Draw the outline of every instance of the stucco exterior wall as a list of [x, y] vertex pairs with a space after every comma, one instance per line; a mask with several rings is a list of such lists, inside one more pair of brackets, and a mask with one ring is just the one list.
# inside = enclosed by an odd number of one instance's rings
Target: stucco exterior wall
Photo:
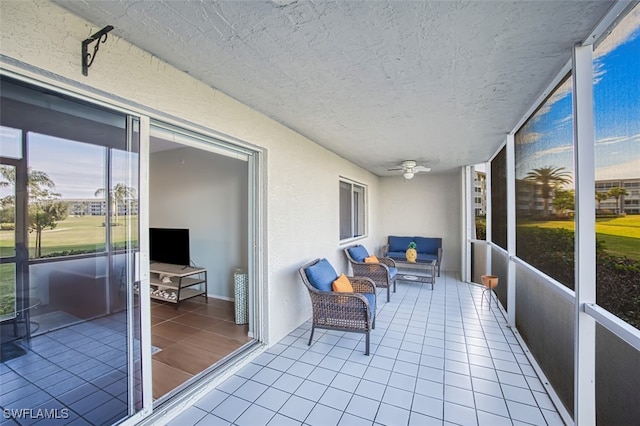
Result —
[[460, 271], [461, 257], [461, 245], [462, 231], [460, 226], [462, 213], [460, 175], [458, 171], [447, 173], [432, 174], [428, 173], [417, 174], [412, 180], [405, 180], [401, 177], [380, 178], [379, 193], [380, 199], [384, 201], [379, 212], [381, 244], [386, 244], [388, 235], [436, 237], [442, 237], [444, 254], [441, 267], [442, 271]]
[[310, 305], [306, 291], [297, 274], [297, 267], [316, 257], [327, 257], [340, 273], [346, 265], [339, 246], [338, 223], [338, 178], [344, 176], [367, 185], [369, 198], [369, 237], [362, 241], [365, 245], [378, 239], [378, 229], [375, 214], [378, 204], [378, 178], [260, 113], [209, 87], [116, 36], [117, 30], [112, 31], [107, 42], [103, 44], [87, 76], [82, 76], [80, 50], [81, 42], [100, 28], [47, 1], [1, 1], [0, 6], [0, 51], [3, 68], [79, 92], [96, 92], [95, 98], [120, 102], [136, 110], [138, 105], [166, 114], [178, 120], [184, 120], [242, 140], [261, 148], [267, 152], [265, 187], [260, 188], [265, 197], [264, 236], [263, 259], [266, 271], [264, 281], [268, 313], [267, 340], [272, 345], [310, 316]]

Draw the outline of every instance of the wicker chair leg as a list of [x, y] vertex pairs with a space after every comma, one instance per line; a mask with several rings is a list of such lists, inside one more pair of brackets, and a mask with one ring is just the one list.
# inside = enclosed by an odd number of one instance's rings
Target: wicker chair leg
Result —
[[366, 333], [366, 346], [365, 355], [368, 356], [369, 356], [370, 352], [370, 333], [368, 330]]
[[311, 333], [310, 331], [310, 336], [308, 344], [309, 347], [311, 344], [314, 332], [314, 328], [315, 329], [313, 325], [312, 324]]
[[390, 300], [390, 286], [387, 286], [387, 302], [391, 301]]
[[394, 280], [393, 283], [393, 292], [396, 293], [396, 280]]
[[437, 276], [440, 277], [440, 263], [438, 263], [438, 272]]
[[375, 329], [375, 315], [372, 322], [372, 329]]

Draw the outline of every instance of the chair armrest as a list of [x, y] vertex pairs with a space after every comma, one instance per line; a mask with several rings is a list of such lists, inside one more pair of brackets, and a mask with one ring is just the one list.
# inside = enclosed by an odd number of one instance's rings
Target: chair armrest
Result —
[[365, 323], [367, 328], [371, 327], [369, 315], [370, 309], [368, 300], [361, 293], [331, 292], [311, 292], [310, 295], [315, 318], [334, 318], [349, 319], [358, 321], [362, 321], [363, 327]]
[[370, 278], [357, 276], [351, 277], [347, 277], [351, 283], [355, 293], [371, 293], [376, 294], [376, 287], [374, 282]]
[[440, 246], [440, 248], [438, 248], [438, 263], [441, 263], [441, 261], [443, 254], [443, 250]]
[[385, 244], [383, 247], [383, 256], [386, 257], [388, 252], [389, 252], [389, 246], [390, 248], [389, 244]]
[[375, 273], [379, 274], [383, 273], [389, 276], [389, 268], [386, 264], [382, 263], [352, 262], [353, 276], [361, 276], [368, 277], [370, 274]]
[[389, 267], [396, 267], [396, 265], [395, 261], [391, 258], [387, 257], [383, 257], [378, 259], [381, 264], [384, 264], [388, 266]]

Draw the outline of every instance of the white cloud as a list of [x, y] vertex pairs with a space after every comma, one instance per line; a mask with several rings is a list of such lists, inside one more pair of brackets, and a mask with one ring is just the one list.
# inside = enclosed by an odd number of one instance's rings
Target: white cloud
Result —
[[594, 59], [598, 59], [614, 50], [621, 45], [631, 40], [640, 33], [640, 7], [636, 6], [614, 29], [612, 33], [604, 39], [600, 45], [594, 50]]
[[556, 147], [545, 150], [539, 151], [533, 154], [532, 159], [536, 159], [549, 155], [553, 155], [572, 151], [573, 147], [572, 145], [568, 145], [564, 146]]
[[541, 133], [533, 132], [526, 132], [516, 138], [516, 144], [520, 145], [532, 143], [537, 141], [541, 138], [542, 134]]
[[627, 136], [616, 136], [607, 138], [603, 138], [596, 141], [596, 145], [601, 146], [615, 144], [625, 142], [633, 142], [640, 143], [640, 133], [635, 135]]
[[602, 58], [606, 55], [625, 43], [632, 40], [640, 35], [640, 7], [636, 6], [614, 29], [612, 33], [606, 37], [598, 47], [593, 51], [594, 69], [594, 84], [598, 83], [602, 80], [602, 76], [606, 73], [602, 63]]
[[561, 119], [556, 122], [556, 125], [563, 125], [572, 121], [572, 114], [570, 114], [565, 117]]
[[595, 173], [595, 180], [602, 180], [623, 179], [640, 178], [640, 158], [634, 159], [624, 163], [620, 163], [604, 167], [597, 167]]
[[550, 111], [551, 106], [571, 93], [572, 89], [572, 80], [573, 79], [569, 78], [563, 82], [551, 95], [536, 113], [534, 117], [538, 118]]

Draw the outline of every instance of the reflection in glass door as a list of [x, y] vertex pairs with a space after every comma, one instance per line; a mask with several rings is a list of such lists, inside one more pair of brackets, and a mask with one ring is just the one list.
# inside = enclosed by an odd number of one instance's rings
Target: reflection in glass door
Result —
[[142, 384], [140, 311], [134, 288], [134, 256], [138, 248], [139, 147], [137, 123], [130, 117], [2, 77], [0, 121], [2, 138], [0, 189], [2, 226], [0, 235], [2, 310], [0, 314], [3, 347], [2, 356], [3, 381], [0, 393], [0, 406], [17, 424], [31, 424], [40, 415], [63, 424], [74, 421], [98, 425], [118, 423], [142, 409]]

